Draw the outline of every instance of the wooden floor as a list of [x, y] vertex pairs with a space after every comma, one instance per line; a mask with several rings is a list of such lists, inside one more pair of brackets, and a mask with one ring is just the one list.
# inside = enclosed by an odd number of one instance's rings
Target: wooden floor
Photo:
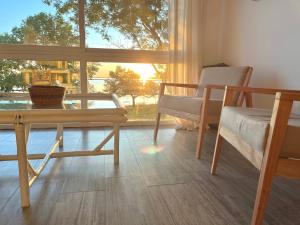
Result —
[[[159, 133], [158, 145], [154, 146], [152, 142], [152, 127], [144, 128], [122, 128], [121, 133], [121, 142], [120, 163], [118, 167], [114, 166], [112, 156], [103, 156], [79, 158], [52, 159], [41, 176], [31, 189], [31, 208], [24, 210], [20, 208], [17, 167], [16, 162], [0, 162], [0, 225], [17, 225], [21, 224], [32, 225], [46, 225], [51, 224], [76, 225], [186, 225], [246, 225], [250, 222], [258, 178], [258, 171], [252, 166], [226, 143], [218, 169], [218, 176], [211, 176], [209, 172], [210, 168], [216, 131], [212, 130], [208, 133], [204, 146], [203, 159], [199, 161], [195, 159], [194, 154], [197, 132], [185, 131], [176, 131], [172, 128], [162, 128]], [[300, 225], [300, 181], [279, 178], [274, 182], [273, 190], [265, 218], [265, 224], [272, 225]], [[93, 129], [77, 129], [65, 130], [65, 148], [60, 150], [92, 149], [110, 130], [106, 128], [101, 130]], [[29, 153], [44, 152], [50, 146], [51, 140], [56, 136], [54, 130], [32, 131], [29, 142]], [[16, 152], [14, 132], [9, 131], [0, 131], [0, 154], [8, 153], [12, 154]], [[113, 142], [109, 142], [106, 147], [111, 148]]]

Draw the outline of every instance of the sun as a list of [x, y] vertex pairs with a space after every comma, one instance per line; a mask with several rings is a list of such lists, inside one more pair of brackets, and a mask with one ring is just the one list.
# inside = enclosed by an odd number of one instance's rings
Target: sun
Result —
[[134, 72], [139, 74], [141, 76], [141, 80], [144, 82], [154, 77], [155, 73], [155, 70], [151, 64], [137, 64], [131, 63], [133, 64], [126, 64], [126, 68], [129, 69], [133, 70]]

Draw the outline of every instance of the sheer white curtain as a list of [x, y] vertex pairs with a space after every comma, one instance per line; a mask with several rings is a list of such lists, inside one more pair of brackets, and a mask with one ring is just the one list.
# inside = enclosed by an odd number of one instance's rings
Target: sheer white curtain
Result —
[[[204, 8], [205, 0], [170, 0], [169, 30], [170, 38], [170, 60], [169, 75], [167, 78], [167, 82], [182, 83], [197, 83], [202, 67], [202, 48], [204, 17]], [[168, 91], [178, 95], [193, 95], [193, 91], [181, 88], [175, 88]], [[194, 125], [181, 119], [176, 122], [186, 127], [190, 127]]]
[[197, 82], [199, 73], [200, 73], [202, 66], [202, 44], [203, 28], [204, 0], [170, 0], [169, 30], [170, 40], [170, 71], [168, 81], [182, 83], [193, 83]]

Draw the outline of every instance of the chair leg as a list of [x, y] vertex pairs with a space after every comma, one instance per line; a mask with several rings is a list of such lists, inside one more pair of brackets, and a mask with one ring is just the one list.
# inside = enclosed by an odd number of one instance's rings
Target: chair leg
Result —
[[156, 120], [156, 124], [154, 130], [154, 142], [158, 141], [157, 140], [157, 138], [159, 126], [160, 121], [161, 113], [157, 113]]
[[266, 167], [267, 168], [262, 168], [261, 171], [258, 186], [255, 203], [252, 218], [251, 225], [259, 225], [263, 224], [263, 222], [265, 211], [267, 207], [268, 199], [271, 191], [273, 178], [274, 174], [270, 168]]
[[206, 130], [207, 126], [206, 121], [204, 121], [204, 120], [200, 122], [199, 126], [199, 130], [197, 143], [196, 154], [196, 158], [199, 159], [201, 158], [201, 152], [203, 143]]
[[208, 123], [208, 115], [209, 101], [211, 90], [212, 89], [206, 88], [204, 89], [203, 98], [203, 103], [200, 107], [200, 113], [201, 111], [200, 118], [199, 131], [197, 144], [196, 153], [196, 158], [199, 159], [200, 159], [204, 136], [206, 131], [206, 127]]
[[214, 152], [213, 161], [211, 169], [211, 174], [213, 174], [213, 176], [216, 172], [217, 165], [220, 157], [221, 149], [224, 138], [219, 134], [219, 133], [218, 131], [217, 140], [216, 138], [216, 143]]

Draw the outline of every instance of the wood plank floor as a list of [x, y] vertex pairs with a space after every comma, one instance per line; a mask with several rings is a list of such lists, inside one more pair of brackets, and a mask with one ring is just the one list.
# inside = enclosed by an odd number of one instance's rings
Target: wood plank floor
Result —
[[[177, 131], [172, 128], [160, 128], [158, 143], [155, 147], [152, 142], [152, 127], [137, 127], [135, 128], [122, 128], [120, 138], [121, 146], [119, 166], [114, 166], [112, 156], [105, 156], [57, 159], [52, 159], [41, 176], [33, 186], [31, 190], [31, 208], [24, 210], [20, 209], [20, 200], [18, 184], [17, 162], [0, 162], [0, 225], [52, 225], [56, 224], [71, 225], [208, 225], [246, 225], [250, 223], [258, 179], [258, 171], [252, 166], [228, 144], [224, 144], [224, 150], [219, 164], [217, 177], [209, 174], [216, 132], [210, 129], [205, 140], [202, 161], [194, 158], [197, 132], [185, 131]], [[265, 225], [300, 225], [300, 181], [279, 178], [274, 183], [272, 192], [265, 218]], [[105, 129], [65, 129], [64, 147], [61, 151], [83, 149], [92, 149], [111, 130]], [[45, 152], [51, 145], [51, 141], [55, 136], [55, 130], [34, 130], [31, 134], [29, 142], [29, 153]], [[16, 150], [14, 133], [10, 131], [0, 131], [0, 154], [14, 154]], [[114, 143], [110, 142], [105, 146], [108, 150]]]

